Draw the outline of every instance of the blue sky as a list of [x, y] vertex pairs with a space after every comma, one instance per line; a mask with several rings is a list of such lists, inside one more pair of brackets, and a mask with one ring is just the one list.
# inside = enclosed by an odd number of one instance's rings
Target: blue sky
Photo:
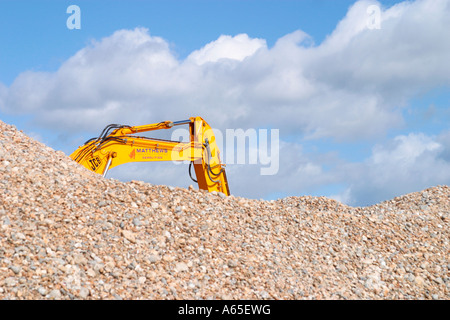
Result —
[[[407, 193], [450, 182], [450, 89], [450, 66], [449, 0], [386, 1], [308, 0], [256, 1], [98, 1], [47, 1], [1, 0], [0, 8], [0, 118], [53, 148], [69, 154], [88, 138], [98, 134], [106, 124], [121, 121], [136, 125], [201, 115], [217, 130], [238, 128], [251, 129], [271, 128], [280, 130], [279, 169], [277, 174], [262, 176], [258, 164], [228, 165], [231, 193], [240, 196], [269, 199], [306, 194], [332, 197], [351, 205], [369, 205]], [[170, 164], [140, 164], [118, 167], [110, 176], [123, 180], [137, 179], [153, 183], [186, 186], [191, 184], [184, 166]], [[81, 30], [69, 30], [66, 25], [69, 5], [78, 5], [81, 10]], [[370, 5], [380, 9], [380, 28], [372, 29], [367, 26]]]

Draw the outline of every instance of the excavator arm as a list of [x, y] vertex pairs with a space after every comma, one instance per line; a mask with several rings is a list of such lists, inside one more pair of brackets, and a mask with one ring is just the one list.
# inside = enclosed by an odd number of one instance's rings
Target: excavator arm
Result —
[[[215, 191], [230, 195], [225, 169], [225, 165], [221, 163], [220, 155], [212, 128], [200, 117], [192, 117], [187, 120], [174, 122], [168, 121], [153, 124], [138, 126], [131, 126], [114, 124], [108, 125], [98, 137], [89, 140], [70, 155], [73, 160], [81, 164], [88, 169], [105, 176], [109, 169], [125, 163], [136, 162], [171, 161], [190, 161], [189, 172], [192, 179], [198, 183], [199, 189], [206, 190], [210, 192]], [[137, 136], [135, 134], [156, 130], [169, 129], [179, 125], [189, 125], [190, 142], [181, 142]], [[190, 168], [193, 164], [197, 180], [192, 177]]]

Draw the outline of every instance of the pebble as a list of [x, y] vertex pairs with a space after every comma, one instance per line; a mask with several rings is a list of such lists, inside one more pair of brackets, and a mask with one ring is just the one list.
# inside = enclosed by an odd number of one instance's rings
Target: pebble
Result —
[[90, 290], [86, 288], [82, 287], [79, 292], [79, 296], [81, 299], [85, 299], [89, 296], [90, 292]]
[[174, 270], [177, 272], [181, 272], [190, 270], [189, 269], [189, 268], [187, 264], [183, 262], [180, 262], [176, 264]]
[[41, 287], [39, 287], [38, 290], [39, 294], [43, 296], [45, 296], [47, 294], [47, 290], [45, 288]]
[[61, 294], [60, 290], [56, 289], [52, 290], [46, 297], [48, 299], [56, 300], [60, 300], [61, 298]]
[[142, 223], [139, 218], [134, 218], [133, 221], [133, 225], [137, 226], [141, 226], [142, 224]]
[[155, 263], [160, 260], [160, 257], [155, 255], [149, 255], [148, 257], [148, 261], [151, 263]]
[[21, 270], [21, 267], [17, 266], [10, 266], [10, 268], [15, 274], [19, 274]]
[[449, 260], [450, 244], [450, 187], [441, 185], [408, 194], [368, 207], [351, 207], [325, 197], [300, 196], [268, 201], [244, 198], [200, 191], [195, 187], [184, 188], [161, 186], [138, 181], [122, 182], [93, 173], [73, 161], [66, 155], [32, 139], [15, 127], [0, 121], [0, 299], [47, 300], [154, 299], [228, 299], [244, 300], [251, 299], [304, 300], [318, 299], [357, 300], [361, 299], [386, 300], [450, 299]]

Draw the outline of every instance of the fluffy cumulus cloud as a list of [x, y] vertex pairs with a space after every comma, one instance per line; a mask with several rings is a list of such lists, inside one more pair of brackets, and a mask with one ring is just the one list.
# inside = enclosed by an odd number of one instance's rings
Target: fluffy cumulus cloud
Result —
[[187, 59], [192, 61], [200, 65], [209, 62], [216, 62], [221, 59], [228, 59], [241, 61], [247, 57], [252, 55], [261, 48], [266, 48], [266, 41], [262, 39], [250, 39], [247, 34], [240, 34], [233, 37], [226, 35], [220, 36], [217, 40], [210, 43], [201, 49], [191, 53]]
[[[412, 98], [433, 88], [450, 86], [450, 32], [450, 2], [446, 0], [421, 0], [406, 2], [385, 9], [375, 1], [361, 0], [354, 4], [343, 19], [322, 43], [314, 45], [314, 39], [300, 30], [284, 36], [269, 48], [264, 39], [252, 38], [245, 34], [224, 35], [193, 52], [185, 59], [178, 59], [166, 40], [151, 34], [148, 29], [120, 30], [109, 36], [94, 42], [77, 52], [54, 72], [22, 72], [8, 88], [0, 84], [0, 110], [5, 113], [31, 115], [35, 126], [48, 127], [71, 136], [100, 131], [107, 123], [145, 124], [166, 120], [180, 120], [200, 114], [214, 127], [223, 131], [228, 128], [279, 128], [283, 153], [279, 173], [271, 178], [272, 189], [260, 190], [259, 195], [284, 191], [284, 185], [300, 193], [322, 183], [346, 183], [340, 171], [347, 168], [335, 158], [335, 172], [328, 172], [327, 156], [304, 153], [298, 143], [305, 139], [330, 139], [338, 143], [379, 138], [393, 128], [401, 128], [404, 124], [402, 113]], [[445, 144], [438, 141], [430, 142], [419, 136], [405, 136], [394, 140], [393, 144], [376, 148], [371, 159], [351, 168], [374, 180], [370, 185], [380, 189], [394, 176], [405, 174], [392, 181], [407, 182], [409, 170], [418, 170], [417, 176], [424, 172], [416, 166], [426, 160], [437, 165], [437, 155]], [[379, 28], [370, 28], [367, 23], [372, 17], [368, 9], [372, 4], [381, 8]], [[357, 181], [345, 192], [351, 199], [364, 197], [357, 189]], [[237, 167], [236, 179], [249, 179], [251, 169]], [[405, 162], [400, 170], [401, 158], [406, 155], [413, 163]], [[287, 136], [298, 142], [288, 146]], [[381, 167], [387, 170], [380, 176]]]

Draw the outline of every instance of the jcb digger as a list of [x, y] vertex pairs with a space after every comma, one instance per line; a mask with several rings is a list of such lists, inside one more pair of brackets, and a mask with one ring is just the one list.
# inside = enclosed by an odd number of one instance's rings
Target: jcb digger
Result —
[[[189, 161], [189, 174], [194, 181], [198, 183], [199, 189], [210, 191], [217, 191], [226, 195], [230, 195], [225, 169], [225, 165], [221, 163], [220, 155], [212, 128], [200, 117], [192, 117], [182, 121], [166, 121], [147, 125], [135, 126], [112, 124], [105, 127], [99, 137], [90, 139], [71, 154], [71, 158], [88, 169], [105, 176], [109, 169], [125, 163], [136, 162], [171, 161]], [[135, 135], [144, 132], [172, 128], [180, 125], [189, 125], [190, 142], [180, 142]], [[192, 164], [195, 172], [196, 179], [191, 175]]]

